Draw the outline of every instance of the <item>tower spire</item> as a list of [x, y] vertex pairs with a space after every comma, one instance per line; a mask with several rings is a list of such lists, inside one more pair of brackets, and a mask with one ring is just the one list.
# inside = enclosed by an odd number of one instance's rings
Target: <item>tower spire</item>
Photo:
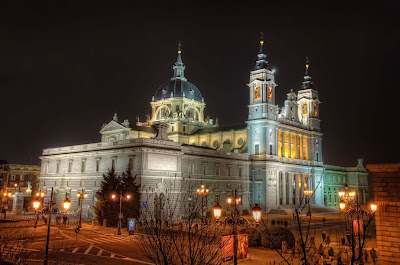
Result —
[[256, 64], [254, 68], [254, 70], [258, 70], [263, 69], [271, 70], [269, 64], [269, 63], [267, 60], [267, 56], [264, 52], [264, 35], [261, 31], [260, 34], [260, 48], [259, 53], [257, 56]]
[[184, 73], [185, 67], [182, 60], [181, 55], [181, 49], [182, 45], [180, 41], [178, 43], [178, 55], [177, 60], [174, 66], [173, 67], [174, 71], [174, 75], [171, 79], [171, 80], [175, 80], [178, 79], [186, 81], [187, 80], [184, 76]]
[[302, 89], [313, 89], [313, 82], [310, 80], [312, 79], [310, 75], [309, 74], [309, 70], [310, 64], [308, 56], [306, 57], [306, 61], [305, 68], [306, 66], [305, 72], [304, 79], [302, 87]]

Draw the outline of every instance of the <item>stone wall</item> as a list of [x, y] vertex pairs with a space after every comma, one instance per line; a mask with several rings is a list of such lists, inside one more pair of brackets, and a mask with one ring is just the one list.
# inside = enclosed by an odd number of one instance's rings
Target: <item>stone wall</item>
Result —
[[371, 172], [373, 181], [373, 187], [375, 195], [375, 201], [378, 205], [378, 209], [376, 213], [377, 252], [379, 264], [400, 264], [400, 163], [395, 164], [371, 164], [367, 165], [367, 169]]

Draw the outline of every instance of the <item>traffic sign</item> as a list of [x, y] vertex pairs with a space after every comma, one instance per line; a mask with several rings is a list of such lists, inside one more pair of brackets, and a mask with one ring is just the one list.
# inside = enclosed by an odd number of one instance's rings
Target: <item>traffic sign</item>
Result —
[[78, 227], [75, 229], [75, 233], [79, 233], [80, 229]]

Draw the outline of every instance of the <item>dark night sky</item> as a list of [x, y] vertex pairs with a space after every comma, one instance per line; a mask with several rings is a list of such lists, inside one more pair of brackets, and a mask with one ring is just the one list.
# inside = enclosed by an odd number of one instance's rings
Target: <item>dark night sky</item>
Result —
[[367, 163], [399, 162], [398, 149], [399, 100], [400, 22], [396, 17], [400, 6], [397, 1], [382, 1], [369, 6], [366, 1], [320, 1], [316, 2], [298, 1], [294, 5], [281, 1], [245, 2], [241, 5], [234, 5], [229, 1], [207, 4], [203, 0], [194, 3], [165, 1], [163, 5], [153, 2], [145, 6], [143, 1], [92, 1], [29, 1], [1, 1], [0, 6], [0, 78], [1, 103], [0, 158], [13, 163], [38, 163], [43, 148], [87, 143], [100, 141], [99, 131], [102, 124], [111, 120], [115, 107], [121, 120], [128, 119], [133, 123], [138, 113], [143, 121], [145, 114], [151, 112], [149, 101], [157, 88], [172, 76], [172, 66], [176, 58], [177, 42], [181, 40], [187, 79], [199, 88], [207, 104], [206, 113], [213, 117], [218, 116], [221, 125], [243, 123], [247, 117], [248, 89], [246, 85], [258, 51], [259, 32], [264, 31], [267, 53], [271, 66], [276, 69], [277, 101], [281, 107], [290, 89], [299, 90], [303, 76], [305, 57], [309, 56], [311, 63], [311, 74], [321, 101], [321, 116], [324, 135], [323, 147], [324, 163], [342, 165], [356, 165], [355, 158], [364, 157]]

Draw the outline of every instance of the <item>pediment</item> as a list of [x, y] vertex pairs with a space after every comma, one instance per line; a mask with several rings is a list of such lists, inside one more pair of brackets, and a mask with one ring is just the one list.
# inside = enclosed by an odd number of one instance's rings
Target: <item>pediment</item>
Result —
[[123, 126], [123, 125], [116, 122], [117, 121], [112, 120], [101, 129], [100, 133], [105, 133], [114, 131], [123, 130], [130, 130], [130, 128], [128, 127]]

